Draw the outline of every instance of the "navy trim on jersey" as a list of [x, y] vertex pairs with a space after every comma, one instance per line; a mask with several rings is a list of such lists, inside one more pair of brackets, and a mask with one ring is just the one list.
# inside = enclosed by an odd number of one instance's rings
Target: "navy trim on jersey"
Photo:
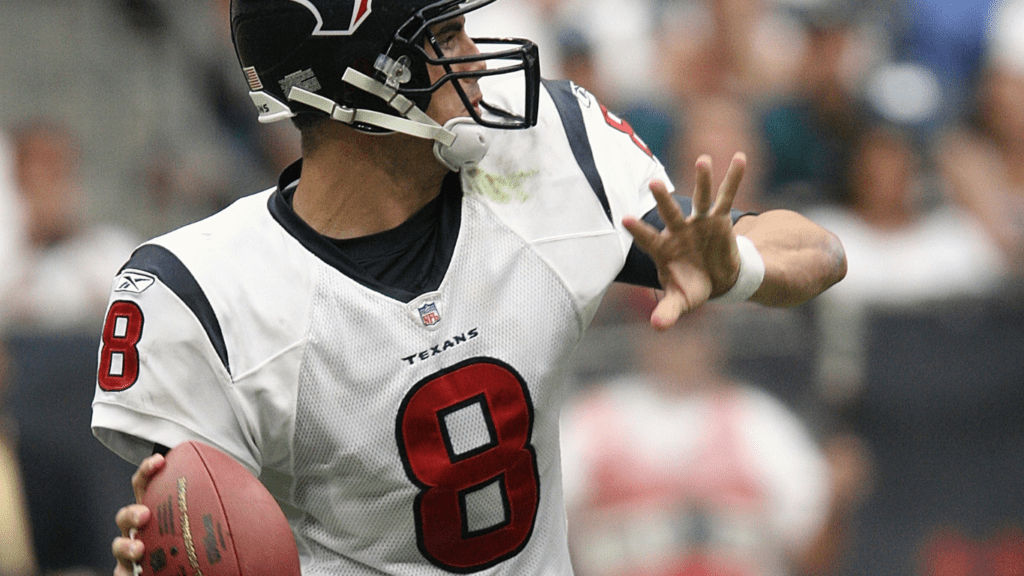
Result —
[[202, 289], [189, 270], [172, 252], [161, 246], [149, 244], [138, 248], [119, 272], [130, 269], [151, 273], [158, 278], [190, 309], [202, 326], [222, 363], [226, 369], [230, 370], [226, 345], [216, 314]]
[[[631, 245], [624, 266], [614, 281], [658, 289], [662, 288], [658, 276], [656, 265], [646, 252], [640, 249], [635, 243]], [[660, 230], [664, 229], [665, 225], [656, 207], [643, 216], [643, 220], [652, 226]], [[684, 214], [688, 216], [692, 210], [692, 198], [673, 195], [673, 197], [680, 206]], [[734, 224], [742, 217], [748, 215], [755, 215], [755, 213], [732, 210], [731, 215]]]
[[609, 221], [614, 223], [609, 201], [593, 155], [578, 98], [573, 90], [573, 85], [567, 80], [558, 81], [542, 80], [553, 101], [560, 117], [574, 156], [578, 164], [600, 202]]

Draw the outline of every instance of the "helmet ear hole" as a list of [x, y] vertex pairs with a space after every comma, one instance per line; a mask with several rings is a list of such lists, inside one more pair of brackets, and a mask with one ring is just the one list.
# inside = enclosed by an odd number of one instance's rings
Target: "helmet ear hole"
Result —
[[[401, 93], [414, 102], [416, 106], [422, 110], [426, 110], [431, 100], [431, 93], [426, 89], [431, 85], [430, 78], [426, 63], [421, 54], [401, 46], [392, 46], [383, 57], [396, 62], [406, 63], [406, 69], [409, 78], [395, 88]], [[383, 73], [378, 76], [381, 81], [386, 83], [386, 77]]]
[[412, 79], [411, 60], [408, 56], [402, 56], [397, 59], [393, 59], [382, 53], [378, 58], [374, 67], [384, 75], [384, 82], [386, 86], [395, 89], [408, 82]]

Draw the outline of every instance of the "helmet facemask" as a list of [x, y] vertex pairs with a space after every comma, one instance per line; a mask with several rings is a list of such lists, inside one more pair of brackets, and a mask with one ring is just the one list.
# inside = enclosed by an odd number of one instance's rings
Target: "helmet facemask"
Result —
[[[445, 74], [427, 86], [407, 87], [385, 72], [386, 80], [392, 82], [399, 93], [414, 101], [422, 103], [421, 108], [425, 109], [430, 97], [449, 81], [475, 123], [489, 128], [502, 129], [522, 129], [536, 125], [540, 80], [539, 57], [536, 45], [528, 40], [501, 38], [472, 38], [480, 53], [463, 56], [445, 56], [441, 45], [433, 31], [445, 22], [459, 17], [489, 4], [496, 0], [442, 0], [421, 9], [396, 33], [390, 50], [409, 54], [422, 66], [430, 65], [442, 68]], [[525, 98], [522, 116], [486, 102], [487, 83], [509, 79], [510, 74], [520, 76], [525, 87]], [[476, 110], [460, 82], [465, 79], [478, 79], [485, 96], [481, 106], [488, 114], [484, 115]], [[466, 64], [483, 63], [482, 69], [468, 69]]]

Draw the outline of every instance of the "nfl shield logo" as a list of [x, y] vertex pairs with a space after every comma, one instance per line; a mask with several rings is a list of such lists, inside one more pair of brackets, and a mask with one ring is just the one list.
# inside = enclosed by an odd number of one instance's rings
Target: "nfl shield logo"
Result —
[[436, 304], [432, 302], [428, 302], [421, 307], [417, 309], [424, 326], [432, 326], [438, 323], [441, 319]]

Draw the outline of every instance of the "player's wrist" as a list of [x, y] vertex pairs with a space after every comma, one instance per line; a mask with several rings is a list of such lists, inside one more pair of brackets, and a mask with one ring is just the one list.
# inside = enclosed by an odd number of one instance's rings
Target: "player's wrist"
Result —
[[753, 242], [745, 236], [739, 235], [736, 238], [740, 261], [739, 270], [735, 284], [725, 293], [710, 300], [715, 303], [730, 304], [745, 302], [758, 290], [763, 282], [765, 271], [764, 261]]

